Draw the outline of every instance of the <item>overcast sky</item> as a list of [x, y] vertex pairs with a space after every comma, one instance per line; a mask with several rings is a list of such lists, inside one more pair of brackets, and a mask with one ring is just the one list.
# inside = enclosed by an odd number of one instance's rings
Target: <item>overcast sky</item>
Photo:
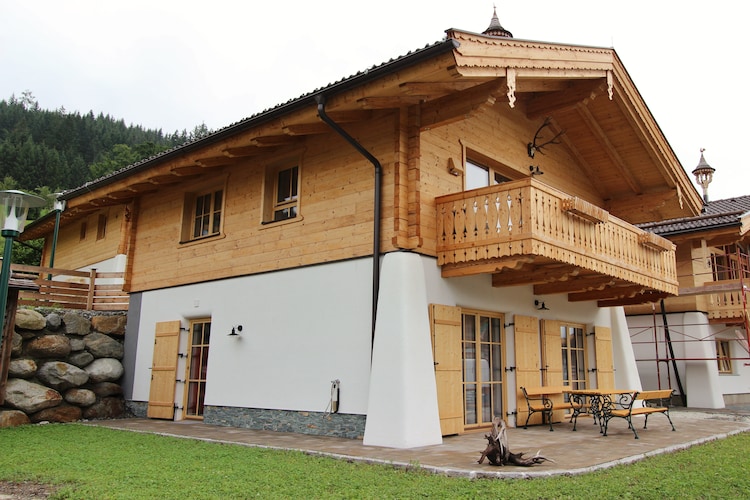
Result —
[[[441, 40], [449, 27], [481, 33], [489, 25], [493, 8], [492, 0], [381, 0], [370, 2], [347, 0], [287, 0], [283, 1], [211, 0], [0, 0], [0, 100], [30, 90], [43, 109], [101, 113], [166, 133], [189, 130], [202, 123], [215, 130], [386, 61]], [[729, 0], [634, 0], [617, 2], [563, 0], [495, 1], [500, 22], [515, 38], [606, 47], [614, 47], [688, 174], [696, 167], [703, 147], [707, 162], [717, 170], [709, 192], [711, 200], [750, 194], [750, 178], [745, 150], [734, 151], [735, 145], [746, 140], [750, 113], [746, 64], [748, 49], [745, 20]]]

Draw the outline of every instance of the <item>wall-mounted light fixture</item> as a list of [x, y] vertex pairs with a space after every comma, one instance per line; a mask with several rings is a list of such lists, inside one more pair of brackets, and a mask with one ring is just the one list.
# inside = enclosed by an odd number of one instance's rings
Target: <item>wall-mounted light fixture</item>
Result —
[[537, 310], [550, 310], [548, 309], [543, 301], [535, 300], [534, 301], [534, 305]]
[[453, 160], [453, 158], [449, 158], [448, 161], [448, 172], [452, 175], [457, 177], [463, 175], [463, 170], [455, 166], [455, 164]]
[[539, 166], [530, 166], [529, 168], [531, 176], [538, 175], [543, 175], [544, 172], [541, 171]]
[[237, 336], [241, 333], [243, 329], [242, 325], [237, 325], [232, 327], [231, 332], [227, 335], [230, 336]]

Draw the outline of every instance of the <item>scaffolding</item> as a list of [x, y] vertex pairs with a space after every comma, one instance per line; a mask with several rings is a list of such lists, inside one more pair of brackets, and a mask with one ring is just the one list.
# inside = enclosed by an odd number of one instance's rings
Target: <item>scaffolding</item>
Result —
[[[692, 332], [701, 330], [707, 323], [675, 323], [674, 319], [668, 319], [668, 315], [675, 312], [667, 313], [663, 299], [660, 303], [651, 303], [651, 325], [629, 326], [631, 343], [638, 363], [655, 363], [655, 375], [657, 388], [677, 389], [684, 404], [686, 395], [682, 385], [677, 362], [717, 362], [720, 372], [725, 372], [735, 362], [743, 362], [745, 366], [750, 366], [750, 326], [748, 322], [747, 285], [750, 281], [750, 259], [736, 247], [733, 252], [711, 253], [709, 267], [712, 281], [700, 286], [680, 289], [680, 296], [708, 295], [708, 324], [714, 325], [707, 335], [697, 335]], [[717, 346], [723, 346], [727, 343], [726, 348], [715, 348], [715, 356], [689, 356], [685, 352], [707, 350], [705, 349], [691, 349], [690, 344], [712, 342]], [[734, 348], [728, 348], [730, 341]]]

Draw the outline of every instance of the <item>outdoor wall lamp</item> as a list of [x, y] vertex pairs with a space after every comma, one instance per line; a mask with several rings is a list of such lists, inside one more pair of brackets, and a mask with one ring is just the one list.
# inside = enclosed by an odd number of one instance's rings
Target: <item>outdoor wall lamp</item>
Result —
[[241, 333], [243, 329], [242, 325], [237, 325], [232, 327], [231, 332], [227, 335], [230, 336], [237, 336]]
[[550, 310], [548, 309], [543, 301], [535, 300], [534, 303], [535, 308], [538, 310]]
[[15, 190], [0, 191], [0, 202], [2, 209], [0, 216], [1, 235], [5, 238], [5, 245], [0, 276], [0, 341], [3, 337], [8, 293], [13, 240], [23, 232], [29, 208], [45, 206], [45, 200], [39, 197]]

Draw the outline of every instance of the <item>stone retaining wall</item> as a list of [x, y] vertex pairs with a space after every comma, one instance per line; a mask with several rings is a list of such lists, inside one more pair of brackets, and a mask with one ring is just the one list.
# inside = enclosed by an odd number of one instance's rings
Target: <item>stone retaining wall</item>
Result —
[[18, 309], [16, 319], [4, 405], [0, 407], [0, 428], [34, 422], [68, 422], [85, 419], [119, 418], [126, 412], [120, 382], [124, 370], [121, 361], [124, 354], [124, 341], [127, 313], [108, 313], [104, 312]]

